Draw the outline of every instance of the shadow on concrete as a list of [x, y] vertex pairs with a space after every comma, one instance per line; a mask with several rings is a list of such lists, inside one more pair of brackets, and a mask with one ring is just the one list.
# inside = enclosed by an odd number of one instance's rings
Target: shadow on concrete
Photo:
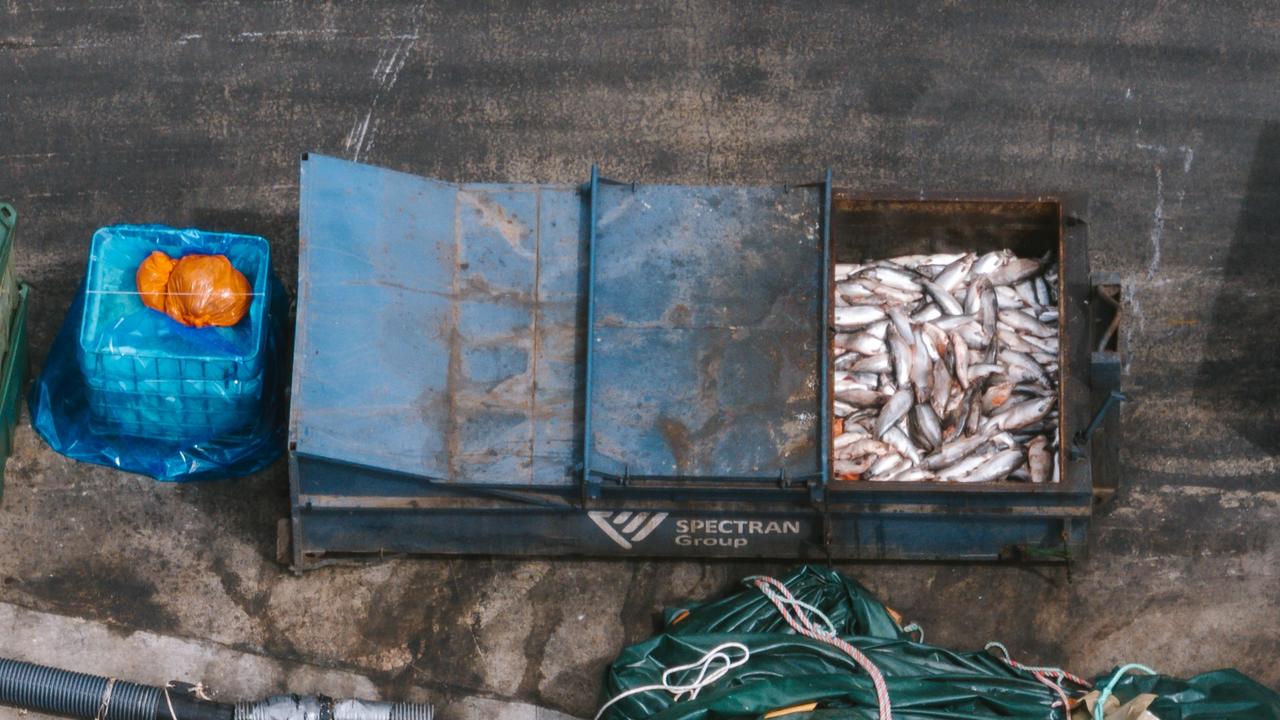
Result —
[[1280, 308], [1272, 299], [1280, 295], [1270, 288], [1280, 282], [1280, 122], [1267, 122], [1259, 135], [1235, 233], [1225, 262], [1223, 280], [1212, 311], [1209, 336], [1196, 382], [1197, 399], [1202, 406], [1211, 407], [1242, 437], [1269, 455], [1280, 454]]

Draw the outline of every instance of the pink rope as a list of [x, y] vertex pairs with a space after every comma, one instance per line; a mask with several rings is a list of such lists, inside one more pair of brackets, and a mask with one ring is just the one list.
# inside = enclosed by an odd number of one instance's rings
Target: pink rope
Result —
[[880, 670], [859, 650], [838, 636], [834, 628], [822, 629], [816, 628], [806, 614], [790, 609], [799, 603], [786, 586], [772, 577], [754, 577], [754, 583], [777, 608], [787, 623], [798, 633], [806, 637], [834, 646], [849, 655], [859, 667], [869, 675], [875, 689], [879, 712], [879, 720], [892, 720], [890, 699], [886, 682]]
[[[1015, 669], [1030, 673], [1036, 680], [1050, 689], [1057, 695], [1064, 710], [1064, 715], [1069, 719], [1071, 715], [1069, 696], [1061, 686], [1061, 682], [1065, 680], [1085, 688], [1092, 688], [1091, 683], [1069, 672], [1056, 668], [1037, 667], [1025, 665], [1012, 659], [1004, 646], [998, 643], [993, 642], [987, 644], [987, 649], [995, 647], [1002, 651], [1003, 656], [1002, 661]], [[1049, 678], [1055, 678], [1057, 682]]]

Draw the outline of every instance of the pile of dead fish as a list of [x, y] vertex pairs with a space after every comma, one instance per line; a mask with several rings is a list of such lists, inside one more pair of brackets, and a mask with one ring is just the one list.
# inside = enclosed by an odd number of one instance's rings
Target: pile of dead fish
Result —
[[1037, 261], [1003, 252], [919, 255], [835, 266], [834, 305], [834, 374], [833, 473], [841, 480], [987, 482], [1008, 479], [1041, 483], [1058, 481], [1058, 320], [1057, 267], [1048, 257]]

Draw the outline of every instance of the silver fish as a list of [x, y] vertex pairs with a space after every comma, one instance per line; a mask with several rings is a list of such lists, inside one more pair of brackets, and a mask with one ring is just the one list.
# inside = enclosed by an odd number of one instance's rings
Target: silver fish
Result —
[[1048, 337], [1057, 335], [1056, 329], [1045, 325], [1034, 316], [1020, 310], [1003, 310], [998, 312], [998, 319], [1020, 333], [1029, 334], [1039, 337]]
[[921, 323], [933, 321], [943, 317], [943, 311], [936, 305], [930, 304], [910, 317], [911, 322], [916, 323]]
[[975, 323], [969, 323], [956, 328], [955, 332], [959, 333], [962, 338], [969, 347], [976, 350], [983, 349], [989, 346], [991, 337], [985, 334], [980, 326]]
[[969, 285], [963, 304], [966, 315], [975, 315], [980, 312], [982, 295], [987, 292], [992, 291], [989, 284], [984, 278], [981, 278]]
[[897, 426], [891, 428], [883, 435], [883, 440], [894, 447], [899, 453], [911, 461], [912, 464], [917, 465], [921, 462], [921, 456], [919, 450], [911, 441], [907, 433]]
[[943, 331], [949, 332], [966, 325], [972, 324], [977, 326], [977, 319], [975, 315], [971, 314], [954, 316], [942, 316], [930, 321], [932, 325]]
[[892, 427], [896, 423], [909, 412], [912, 406], [912, 393], [910, 389], [904, 387], [893, 395], [884, 405], [876, 422], [875, 431], [876, 436], [883, 438]]
[[919, 292], [921, 288], [920, 284], [908, 273], [892, 269], [888, 267], [879, 267], [869, 272], [871, 276], [878, 280], [883, 284], [896, 289], [902, 290]]
[[934, 282], [944, 290], [950, 293], [961, 283], [974, 261], [974, 256], [966, 254], [948, 265], [934, 277]]
[[936, 362], [933, 366], [933, 371], [930, 383], [932, 387], [929, 402], [937, 414], [942, 414], [948, 404], [953, 384], [952, 375], [945, 362]]
[[967, 475], [955, 478], [955, 482], [989, 482], [1002, 479], [1020, 466], [1024, 461], [1023, 454], [1017, 450], [1010, 449], [998, 453]]
[[871, 477], [882, 476], [893, 471], [899, 467], [905, 467], [910, 463], [907, 460], [896, 453], [887, 454], [878, 461], [871, 465], [867, 472]]
[[867, 325], [860, 330], [880, 340], [885, 340], [889, 324], [889, 320], [881, 320]]
[[983, 334], [988, 338], [992, 337], [995, 333], [998, 316], [998, 310], [994, 293], [983, 293], [981, 297], [981, 303], [980, 314]]
[[1042, 277], [1038, 277], [1033, 280], [1033, 284], [1034, 292], [1037, 302], [1041, 306], [1048, 306], [1053, 304], [1051, 298], [1048, 286]]
[[983, 421], [981, 413], [981, 397], [974, 392], [970, 400], [970, 405], [966, 419], [965, 428], [965, 432], [971, 435], [976, 433], [980, 428]]
[[926, 291], [939, 305], [945, 314], [952, 315], [965, 315], [963, 306], [945, 289], [933, 282], [921, 278], [920, 283]]
[[852, 365], [851, 368], [854, 372], [888, 372], [891, 368], [890, 356], [886, 353], [880, 353], [880, 354], [864, 357]]
[[879, 457], [872, 455], [868, 455], [854, 460], [835, 460], [832, 464], [832, 470], [839, 480], [841, 475], [849, 475], [860, 476], [868, 472], [869, 469]]
[[1004, 369], [999, 365], [984, 363], [969, 365], [968, 373], [969, 382], [975, 382], [991, 375], [999, 373]]
[[1034, 275], [1041, 270], [1041, 263], [1036, 260], [1021, 258], [1013, 258], [1003, 265], [989, 273], [987, 277], [993, 285], [1013, 285]]
[[1015, 385], [1013, 382], [1005, 381], [1007, 382], [990, 385], [983, 393], [981, 397], [981, 405], [983, 412], [989, 415], [1002, 406], [1010, 399]]
[[936, 474], [939, 480], [949, 480], [966, 475], [976, 469], [990, 458], [991, 454], [974, 454], [960, 460], [953, 464], [937, 471]]
[[890, 306], [887, 311], [888, 316], [894, 327], [900, 336], [910, 344], [914, 343], [914, 334], [911, 323], [907, 315], [900, 306]]
[[858, 298], [873, 297], [874, 293], [870, 285], [866, 282], [862, 280], [856, 280], [837, 283], [836, 288], [838, 295], [848, 298]]
[[935, 479], [934, 474], [929, 471], [922, 468], [914, 468], [900, 471], [889, 477], [885, 478], [884, 481], [891, 482], [918, 482], [927, 481]]
[[972, 274], [976, 276], [981, 276], [988, 275], [995, 270], [1000, 267], [1004, 260], [1002, 254], [998, 252], [990, 252], [980, 257], [974, 264], [971, 270]]
[[980, 435], [945, 442], [941, 449], [923, 460], [921, 465], [927, 469], [938, 470], [952, 465], [975, 451], [980, 447], [988, 442], [988, 437]]
[[834, 393], [836, 398], [849, 404], [855, 407], [862, 407], [879, 406], [884, 402], [885, 396], [875, 390], [852, 389], [841, 392], [838, 391]]
[[954, 376], [963, 389], [969, 389], [969, 354], [968, 347], [963, 338], [957, 332], [952, 331], [949, 336], [951, 344], [951, 353]]
[[837, 327], [850, 328], [867, 325], [885, 317], [885, 311], [875, 306], [860, 306], [856, 306], [834, 309], [834, 318]]
[[1044, 483], [1048, 481], [1052, 470], [1049, 465], [1051, 461], [1050, 455], [1047, 449], [1047, 440], [1042, 436], [1036, 436], [1027, 444], [1027, 463], [1029, 470], [1031, 482], [1036, 483]]
[[921, 335], [917, 332], [915, 345], [912, 349], [911, 381], [916, 390], [915, 395], [917, 402], [922, 402], [930, 395], [928, 386], [930, 377], [932, 363], [928, 350]]
[[833, 443], [833, 450], [838, 458], [842, 459], [859, 457], [870, 454], [881, 456], [890, 451], [890, 447], [884, 443], [873, 438], [855, 438], [846, 445], [837, 448]]
[[999, 286], [994, 289], [998, 309], [1018, 309], [1026, 307], [1020, 296], [1011, 288], [1007, 286]]
[[[1032, 346], [1042, 353], [1046, 353], [1055, 357], [1059, 350], [1059, 346], [1057, 337], [1037, 337], [1033, 335], [1027, 335], [1022, 337], [1025, 343]], [[1033, 359], [1039, 360], [1033, 352]]]
[[864, 355], [871, 355], [885, 352], [886, 348], [884, 340], [866, 332], [861, 332], [853, 334], [838, 333], [833, 341], [833, 345]]
[[895, 332], [888, 337], [888, 345], [893, 364], [894, 378], [896, 385], [903, 386], [910, 382], [912, 362], [912, 348], [908, 341]]
[[1013, 286], [1014, 290], [1018, 296], [1027, 307], [1032, 309], [1038, 312], [1040, 304], [1037, 300], [1033, 284], [1031, 280], [1025, 280]]
[[1005, 430], [1021, 428], [1039, 421], [1045, 417], [1054, 404], [1054, 398], [1038, 398], [1025, 401], [1009, 408], [1000, 414], [992, 417], [991, 419], [999, 429]]
[[918, 432], [917, 437], [922, 440], [927, 449], [936, 449], [942, 446], [942, 430], [940, 420], [929, 403], [919, 403], [913, 409], [912, 414], [913, 426]]

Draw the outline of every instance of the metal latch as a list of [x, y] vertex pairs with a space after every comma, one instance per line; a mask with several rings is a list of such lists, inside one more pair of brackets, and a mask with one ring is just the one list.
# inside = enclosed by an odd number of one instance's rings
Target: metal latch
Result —
[[1078, 459], [1084, 456], [1086, 447], [1095, 432], [1105, 419], [1106, 415], [1122, 401], [1128, 398], [1119, 391], [1112, 390], [1087, 427], [1075, 435], [1070, 453], [1071, 460]]

